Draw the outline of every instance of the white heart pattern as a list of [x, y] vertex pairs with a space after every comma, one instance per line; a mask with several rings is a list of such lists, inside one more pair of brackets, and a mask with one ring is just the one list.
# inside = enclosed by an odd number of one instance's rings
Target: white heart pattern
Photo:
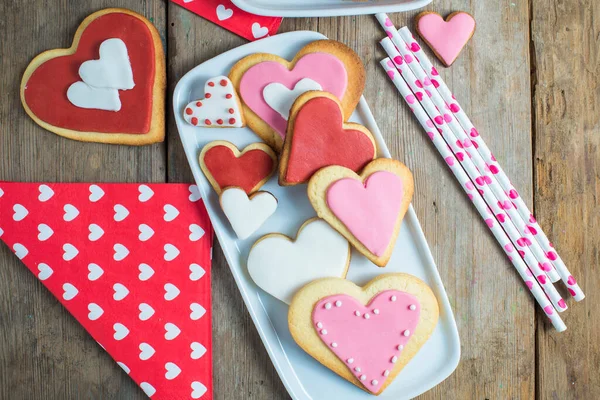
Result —
[[77, 288], [73, 285], [70, 283], [64, 283], [62, 287], [64, 292], [63, 293], [63, 299], [69, 301], [73, 299], [79, 292]]
[[120, 301], [124, 299], [129, 293], [129, 290], [124, 285], [120, 283], [117, 283], [113, 285], [114, 294], [113, 295], [113, 299], [116, 301]]
[[45, 202], [52, 198], [54, 194], [54, 191], [47, 185], [44, 184], [40, 185], [38, 189], [40, 194], [39, 193], [38, 200], [41, 202]]
[[171, 380], [175, 379], [181, 372], [181, 370], [175, 363], [171, 362], [166, 362], [165, 367], [166, 371], [165, 376], [166, 379]]
[[154, 315], [155, 311], [151, 306], [145, 303], [141, 303], [138, 307], [140, 311], [139, 318], [140, 320], [145, 321], [149, 319]]
[[196, 342], [192, 342], [190, 346], [190, 347], [192, 351], [190, 355], [191, 358], [195, 360], [201, 358], [206, 352], [206, 348], [200, 343]]
[[208, 80], [205, 84], [204, 91], [204, 98], [189, 103], [185, 108], [183, 114], [184, 120], [188, 123], [194, 126], [205, 127], [243, 127], [244, 123], [240, 109], [240, 104], [235, 90], [229, 78], [225, 76], [217, 76]]
[[123, 245], [118, 243], [113, 246], [114, 252], [115, 252], [113, 257], [115, 261], [121, 261], [126, 258], [129, 254], [129, 250]]
[[166, 332], [164, 336], [166, 340], [172, 340], [176, 338], [181, 332], [181, 331], [175, 324], [171, 323], [167, 323], [164, 327]]
[[269, 29], [266, 27], [261, 27], [261, 26], [258, 22], [254, 22], [252, 25], [252, 33], [254, 38], [256, 39], [261, 38], [269, 34]]
[[263, 90], [263, 97], [268, 106], [277, 112], [286, 120], [288, 120], [291, 108], [296, 99], [305, 92], [315, 90], [322, 90], [322, 86], [315, 81], [309, 78], [303, 78], [295, 84], [294, 88], [291, 90], [282, 84], [277, 82], [271, 83], [265, 86]]
[[141, 224], [138, 228], [140, 233], [138, 237], [140, 241], [146, 241], [150, 239], [154, 234], [155, 233], [154, 231], [149, 225], [145, 224]]
[[190, 319], [195, 320], [197, 320], [201, 318], [206, 312], [205, 308], [200, 305], [201, 304], [195, 303], [191, 303], [190, 306], [191, 313], [190, 314]]
[[90, 303], [89, 305], [88, 303], [88, 308], [89, 312], [88, 317], [90, 320], [94, 321], [101, 317], [103, 315], [104, 311], [100, 306], [94, 303]]
[[178, 248], [171, 244], [166, 244], [164, 247], [165, 254], [164, 257], [165, 261], [172, 261], [179, 256], [180, 252]]
[[114, 333], [113, 338], [118, 341], [119, 341], [125, 338], [130, 332], [128, 328], [124, 325], [121, 323], [115, 323], [113, 326]]
[[16, 243], [13, 245], [13, 249], [15, 253], [15, 254], [18, 258], [22, 260], [23, 258], [27, 256], [29, 252], [27, 248], [21, 244], [20, 243]]
[[102, 188], [97, 185], [94, 184], [89, 187], [90, 194], [89, 199], [92, 202], [96, 202], [100, 200], [105, 194], [104, 190]]
[[122, 205], [118, 204], [114, 206], [115, 215], [114, 216], [114, 220], [118, 222], [120, 222], [124, 220], [129, 214], [129, 210], [125, 207]]
[[13, 215], [13, 220], [17, 222], [19, 222], [23, 220], [29, 213], [29, 212], [25, 207], [20, 204], [15, 204], [13, 207], [14, 214]]
[[70, 204], [66, 204], [63, 209], [65, 213], [63, 217], [63, 218], [66, 222], [70, 222], [74, 220], [79, 214], [79, 210], [74, 206]]
[[152, 385], [147, 382], [142, 382], [141, 384], [140, 382], [140, 387], [148, 397], [152, 397], [156, 392], [156, 390]]
[[155, 272], [150, 265], [143, 263], [141, 264], [140, 264], [138, 268], [140, 272], [140, 273], [138, 277], [140, 281], [146, 281], [151, 278], [154, 274]]
[[216, 11], [217, 17], [219, 21], [223, 21], [228, 19], [233, 16], [233, 10], [231, 9], [226, 8], [223, 4], [219, 4], [216, 9]]
[[200, 226], [196, 224], [191, 224], [189, 227], [190, 233], [189, 237], [190, 241], [197, 241], [201, 239], [204, 235], [205, 233], [204, 229]]
[[202, 397], [207, 391], [207, 389], [201, 382], [195, 381], [191, 383], [192, 391], [191, 395], [192, 399], [198, 399]]
[[178, 209], [170, 204], [166, 204], [163, 208], [164, 212], [165, 212], [164, 216], [164, 220], [168, 222], [170, 222], [174, 220], [180, 213]]
[[[323, 220], [316, 219], [303, 225], [299, 232], [295, 243], [282, 235], [276, 235], [260, 239], [251, 249], [247, 262], [248, 270], [250, 275], [256, 284], [268, 293], [289, 305], [294, 294], [304, 285], [319, 278], [332, 277], [344, 277], [347, 271], [350, 255], [350, 249], [348, 241]], [[283, 265], [287, 268], [285, 274], [278, 273]]]
[[121, 362], [117, 362], [117, 363], [128, 375], [130, 372], [130, 368], [125, 365], [125, 364]]
[[149, 200], [153, 197], [154, 193], [154, 192], [149, 186], [145, 185], [140, 185], [138, 188], [139, 193], [138, 200], [141, 202], [145, 202]]
[[200, 265], [193, 263], [195, 264], [191, 264], [189, 268], [191, 273], [190, 274], [189, 278], [193, 281], [197, 281], [205, 275], [205, 271]]
[[242, 240], [246, 239], [259, 229], [268, 218], [276, 211], [278, 202], [276, 198], [268, 192], [261, 192], [255, 193], [250, 199], [243, 189], [233, 187], [223, 191], [220, 198], [220, 203], [225, 214], [238, 238]]
[[165, 300], [170, 301], [174, 299], [180, 294], [180, 290], [174, 285], [170, 283], [168, 283], [164, 285], [165, 294], [164, 296]]
[[90, 233], [89, 232], [88, 239], [91, 241], [96, 241], [100, 239], [104, 234], [105, 233], [104, 231], [99, 225], [95, 224], [90, 224], [88, 228]]
[[38, 227], [38, 232], [39, 232], [38, 236], [38, 240], [41, 241], [45, 241], [49, 239], [54, 233], [54, 231], [46, 224], [39, 224]]
[[44, 263], [40, 263], [37, 267], [39, 271], [38, 275], [38, 279], [42, 281], [43, 281], [49, 278], [53, 273], [53, 272], [52, 268], [48, 265]]
[[139, 358], [144, 361], [149, 359], [155, 354], [155, 350], [152, 346], [147, 343], [142, 342], [139, 346], [140, 354], [139, 353]]
[[103, 275], [104, 271], [100, 266], [94, 263], [90, 263], [88, 266], [88, 272], [89, 270], [88, 278], [90, 281], [94, 281], [98, 279]]
[[188, 191], [189, 189], [190, 194], [189, 197], [188, 197], [191, 202], [195, 202], [201, 199], [201, 194], [197, 185], [190, 185]]
[[63, 252], [64, 250], [63, 259], [66, 261], [70, 261], [74, 259], [79, 253], [78, 249], [74, 246], [68, 243], [63, 245]]

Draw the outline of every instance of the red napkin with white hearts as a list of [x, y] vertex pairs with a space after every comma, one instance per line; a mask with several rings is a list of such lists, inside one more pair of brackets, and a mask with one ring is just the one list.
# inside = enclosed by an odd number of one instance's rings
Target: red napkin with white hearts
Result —
[[153, 399], [212, 399], [211, 303], [210, 274], [212, 243], [212, 227], [196, 186], [180, 184], [91, 184], [18, 183], [0, 182], [0, 237], [122, 368]]
[[282, 17], [268, 17], [251, 14], [240, 9], [229, 0], [171, 0], [171, 1], [208, 20], [227, 29], [236, 34], [249, 40], [256, 40], [276, 33], [282, 21]]

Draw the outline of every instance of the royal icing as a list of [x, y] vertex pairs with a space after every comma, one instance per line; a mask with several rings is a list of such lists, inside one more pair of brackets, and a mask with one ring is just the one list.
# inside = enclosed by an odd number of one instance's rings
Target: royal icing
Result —
[[272, 174], [274, 167], [274, 162], [270, 155], [263, 151], [258, 149], [248, 151], [239, 157], [236, 157], [232, 150], [228, 146], [219, 145], [208, 150], [204, 155], [203, 161], [213, 178], [221, 188], [232, 187], [241, 187], [248, 195], [262, 181]]
[[[54, 126], [84, 132], [120, 133], [143, 134], [150, 130], [152, 115], [152, 99], [156, 70], [155, 48], [152, 34], [144, 21], [136, 16], [118, 12], [114, 12], [97, 17], [87, 25], [80, 38], [75, 53], [71, 55], [60, 56], [47, 60], [35, 69], [27, 81], [24, 91], [25, 102], [31, 111], [41, 120]], [[97, 109], [82, 108], [72, 103], [66, 95], [70, 86], [79, 81], [83, 82], [79, 72], [81, 66], [88, 61], [97, 61], [101, 44], [106, 41], [116, 39], [131, 45], [127, 50], [132, 72], [135, 79], [135, 86], [131, 89], [118, 92], [122, 108], [117, 112], [101, 112]], [[114, 108], [114, 101], [110, 108]]]
[[250, 199], [244, 190], [234, 187], [223, 191], [220, 198], [220, 202], [223, 210], [238, 238], [242, 240], [246, 239], [251, 235], [276, 211], [277, 205], [277, 201], [275, 197], [268, 192], [258, 192]]
[[[395, 290], [386, 290], [373, 297], [367, 306], [351, 296], [344, 294], [338, 294], [324, 298], [315, 304], [312, 315], [312, 323], [318, 335], [325, 345], [338, 357], [369, 392], [378, 394], [401, 355], [402, 351], [410, 339], [419, 322], [420, 312], [420, 303], [416, 297], [408, 293]], [[411, 305], [416, 306], [412, 310]]]
[[238, 104], [236, 92], [229, 78], [224, 75], [209, 79], [205, 84], [204, 91], [204, 98], [190, 103], [185, 107], [183, 114], [184, 120], [194, 126], [209, 127], [241, 127], [243, 126], [241, 113]]
[[470, 39], [475, 29], [475, 21], [473, 17], [467, 13], [461, 12], [457, 12], [446, 22], [438, 13], [427, 13], [419, 17], [418, 16], [417, 27], [419, 33], [446, 65], [451, 65], [458, 56], [462, 49]]
[[291, 108], [296, 99], [302, 94], [309, 91], [322, 89], [321, 85], [309, 78], [303, 78], [294, 85], [293, 89], [289, 89], [279, 82], [269, 84], [264, 88], [263, 93], [264, 100], [270, 107], [276, 111], [286, 120], [288, 120]]
[[341, 100], [346, 92], [348, 81], [348, 74], [342, 61], [329, 53], [310, 53], [300, 58], [291, 71], [279, 62], [269, 61], [258, 63], [247, 70], [241, 78], [239, 89], [241, 97], [247, 106], [278, 133], [283, 139], [286, 134], [287, 121], [264, 100], [263, 93], [265, 88], [268, 84], [278, 82], [289, 89], [294, 87], [299, 81], [305, 78], [309, 78], [320, 85], [323, 91], [327, 91]]
[[72, 104], [80, 108], [95, 109], [110, 111], [118, 111], [122, 108], [118, 90], [128, 90], [134, 88], [133, 74], [126, 46], [122, 40], [113, 38], [103, 41], [99, 48], [100, 59], [86, 61], [79, 67], [79, 75], [82, 80], [74, 83], [67, 89], [67, 97]]
[[319, 219], [308, 223], [299, 233], [295, 243], [281, 235], [268, 236], [258, 241], [252, 248], [249, 255], [247, 264], [250, 275], [256, 284], [268, 293], [289, 305], [294, 294], [302, 287], [313, 280], [326, 277], [344, 277], [350, 257], [349, 244], [345, 239], [324, 221]]
[[320, 168], [332, 165], [340, 165], [358, 172], [375, 157], [375, 148], [371, 139], [362, 131], [350, 129], [342, 129], [343, 115], [337, 103], [332, 99], [325, 97], [318, 97], [308, 100], [296, 114], [285, 177], [286, 181], [292, 183], [306, 182]]
[[387, 171], [377, 171], [369, 176], [364, 184], [358, 180], [350, 178], [346, 178], [333, 182], [327, 190], [326, 197], [327, 204], [332, 213], [341, 221], [355, 238], [360, 242], [372, 253], [377, 256], [383, 255], [392, 240], [404, 193], [402, 180], [396, 175]]

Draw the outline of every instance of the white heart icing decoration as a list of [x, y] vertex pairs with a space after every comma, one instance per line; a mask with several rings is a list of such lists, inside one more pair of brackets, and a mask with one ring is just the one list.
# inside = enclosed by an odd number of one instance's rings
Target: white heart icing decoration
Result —
[[282, 235], [267, 236], [261, 239], [251, 248], [247, 263], [249, 274], [257, 285], [268, 293], [289, 305], [294, 294], [307, 283], [320, 278], [329, 277], [345, 277], [350, 259], [350, 246], [348, 241], [323, 220], [317, 219], [306, 223], [301, 228], [295, 242]]
[[243, 189], [233, 187], [225, 190], [221, 194], [220, 200], [221, 206], [232, 227], [238, 238], [242, 240], [246, 239], [260, 228], [263, 224], [277, 209], [277, 200], [270, 192], [257, 192], [250, 199]]
[[111, 111], [120, 111], [121, 105], [118, 90], [128, 90], [134, 87], [133, 73], [126, 45], [121, 39], [111, 38], [101, 43], [99, 50], [99, 59], [86, 61], [79, 67], [79, 75], [82, 80], [74, 83], [67, 89], [67, 98], [74, 105], [81, 108]]
[[237, 94], [229, 78], [225, 76], [217, 76], [208, 80], [205, 84], [204, 89], [204, 98], [189, 103], [185, 108], [183, 114], [184, 120], [191, 125], [201, 127], [243, 127], [242, 116], [238, 105]]
[[315, 81], [309, 78], [304, 78], [297, 82], [292, 90], [289, 89], [281, 83], [276, 82], [268, 84], [263, 90], [263, 97], [268, 106], [277, 112], [287, 121], [288, 119], [291, 108], [296, 99], [305, 92], [313, 90], [322, 90], [322, 86]]

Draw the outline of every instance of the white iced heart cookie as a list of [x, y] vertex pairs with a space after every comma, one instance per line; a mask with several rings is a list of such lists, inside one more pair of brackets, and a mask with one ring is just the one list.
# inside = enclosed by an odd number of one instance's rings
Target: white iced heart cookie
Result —
[[315, 90], [323, 90], [320, 84], [309, 78], [303, 78], [295, 84], [294, 88], [291, 90], [282, 84], [277, 82], [266, 85], [263, 91], [263, 97], [265, 101], [272, 109], [276, 111], [286, 120], [288, 120], [291, 107], [297, 98], [302, 94], [308, 91]]
[[254, 244], [250, 251], [247, 264], [250, 275], [256, 284], [271, 295], [288, 304], [296, 292], [305, 285], [319, 278], [332, 277], [346, 277], [351, 255], [349, 242], [327, 224], [324, 220], [314, 218], [305, 222], [299, 230], [297, 237], [295, 241], [281, 234], [270, 234], [263, 237]]
[[80, 66], [79, 73], [82, 80], [74, 83], [67, 89], [67, 98], [74, 105], [81, 108], [111, 111], [118, 111], [122, 108], [118, 90], [131, 90], [135, 85], [133, 78], [133, 74], [126, 46], [122, 39], [106, 39], [100, 46], [100, 59], [86, 61]]
[[104, 41], [100, 46], [99, 51], [100, 59], [86, 61], [80, 67], [79, 74], [83, 81], [90, 86], [98, 88], [110, 88], [122, 90], [127, 90], [132, 89], [135, 85], [133, 78], [133, 73], [126, 45], [121, 39], [112, 38]]
[[225, 76], [211, 78], [205, 83], [204, 92], [204, 98], [192, 102], [187, 105], [184, 110], [183, 115], [185, 121], [192, 125], [202, 127], [245, 127], [245, 122], [244, 117], [240, 111], [241, 107], [237, 94], [229, 78]]
[[232, 187], [223, 191], [220, 197], [221, 206], [232, 227], [239, 239], [245, 240], [251, 235], [276, 211], [277, 205], [277, 200], [271, 193], [262, 191], [254, 194], [249, 198], [244, 190], [236, 187]]

